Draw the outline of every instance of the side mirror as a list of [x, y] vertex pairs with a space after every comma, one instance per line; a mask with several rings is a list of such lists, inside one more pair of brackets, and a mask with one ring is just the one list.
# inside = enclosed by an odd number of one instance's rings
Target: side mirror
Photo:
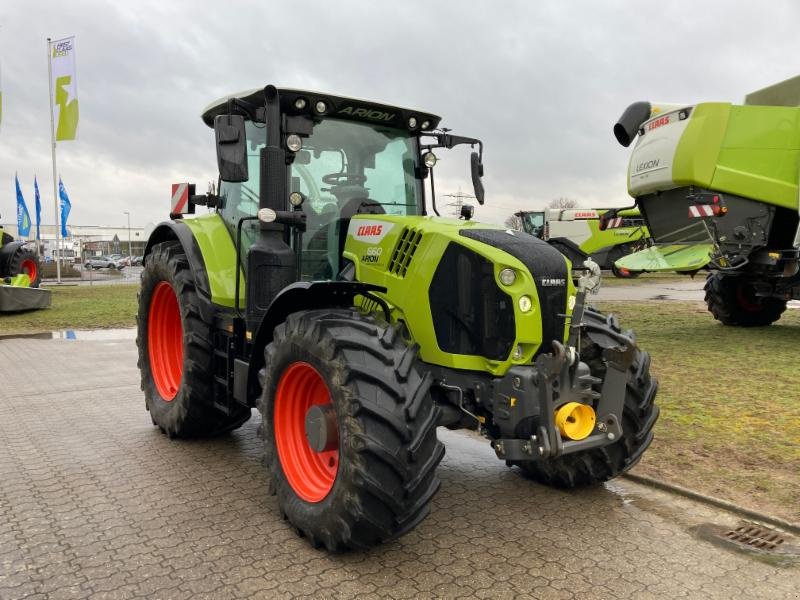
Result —
[[246, 145], [245, 122], [244, 117], [240, 115], [217, 115], [214, 121], [218, 167], [221, 181], [237, 183], [248, 181], [248, 169]]
[[480, 205], [484, 205], [484, 188], [481, 179], [483, 175], [483, 166], [481, 162], [479, 154], [476, 152], [471, 152], [471, 174], [475, 196]]

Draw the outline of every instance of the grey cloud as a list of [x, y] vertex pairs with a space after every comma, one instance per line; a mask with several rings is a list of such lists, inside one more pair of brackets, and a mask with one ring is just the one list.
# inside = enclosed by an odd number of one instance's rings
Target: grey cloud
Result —
[[[77, 34], [81, 122], [78, 142], [59, 144], [59, 167], [73, 199], [73, 221], [121, 224], [128, 209], [137, 225], [165, 218], [171, 181], [194, 180], [202, 187], [215, 175], [211, 132], [198, 119], [205, 104], [227, 93], [269, 83], [317, 89], [423, 108], [444, 115], [444, 125], [485, 140], [487, 205], [478, 211], [479, 218], [499, 222], [516, 207], [543, 205], [555, 196], [572, 196], [585, 204], [624, 205], [628, 152], [615, 144], [610, 132], [613, 121], [630, 102], [641, 99], [685, 101], [715, 100], [740, 101], [745, 93], [795, 74], [797, 3], [771, 2], [768, 10], [757, 4], [686, 1], [648, 5], [626, 2], [404, 2], [400, 3], [314, 2], [72, 2], [56, 6], [42, 0], [13, 0], [0, 6], [0, 57], [3, 69], [4, 119], [0, 133], [0, 213], [13, 216], [13, 173], [19, 170], [28, 194], [34, 171], [39, 175], [45, 202], [45, 218], [52, 221], [45, 38]], [[443, 159], [437, 178], [439, 192], [470, 191], [465, 152]]]

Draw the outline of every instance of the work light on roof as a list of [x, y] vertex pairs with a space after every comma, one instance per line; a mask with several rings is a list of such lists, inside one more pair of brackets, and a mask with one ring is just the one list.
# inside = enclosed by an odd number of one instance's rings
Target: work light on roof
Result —
[[307, 106], [307, 102], [305, 98], [300, 97], [295, 100], [294, 105], [297, 110], [302, 110]]
[[326, 103], [322, 101], [318, 101], [315, 105], [315, 109], [317, 113], [322, 114], [326, 112], [327, 111], [327, 107]]
[[416, 128], [418, 122], [416, 118], [416, 117], [411, 116], [408, 120], [408, 124], [409, 128], [413, 129]]
[[421, 125], [421, 129], [426, 130], [430, 127], [430, 121], [426, 120], [424, 121], [423, 121]]

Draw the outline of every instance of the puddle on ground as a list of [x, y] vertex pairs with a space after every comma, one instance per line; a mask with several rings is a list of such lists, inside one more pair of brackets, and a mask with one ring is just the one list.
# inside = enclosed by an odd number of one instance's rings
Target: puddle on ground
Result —
[[45, 340], [60, 339], [76, 341], [99, 341], [136, 339], [136, 328], [113, 328], [111, 329], [83, 330], [73, 330], [69, 329], [49, 332], [33, 333], [0, 334], [0, 341], [8, 339], [41, 339]]

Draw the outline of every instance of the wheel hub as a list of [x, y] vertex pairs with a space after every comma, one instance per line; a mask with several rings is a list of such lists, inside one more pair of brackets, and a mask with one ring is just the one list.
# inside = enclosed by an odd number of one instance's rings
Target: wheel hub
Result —
[[333, 450], [338, 448], [338, 431], [335, 411], [330, 403], [326, 405], [312, 405], [308, 410], [305, 417], [305, 433], [309, 446], [316, 452], [324, 452]]

